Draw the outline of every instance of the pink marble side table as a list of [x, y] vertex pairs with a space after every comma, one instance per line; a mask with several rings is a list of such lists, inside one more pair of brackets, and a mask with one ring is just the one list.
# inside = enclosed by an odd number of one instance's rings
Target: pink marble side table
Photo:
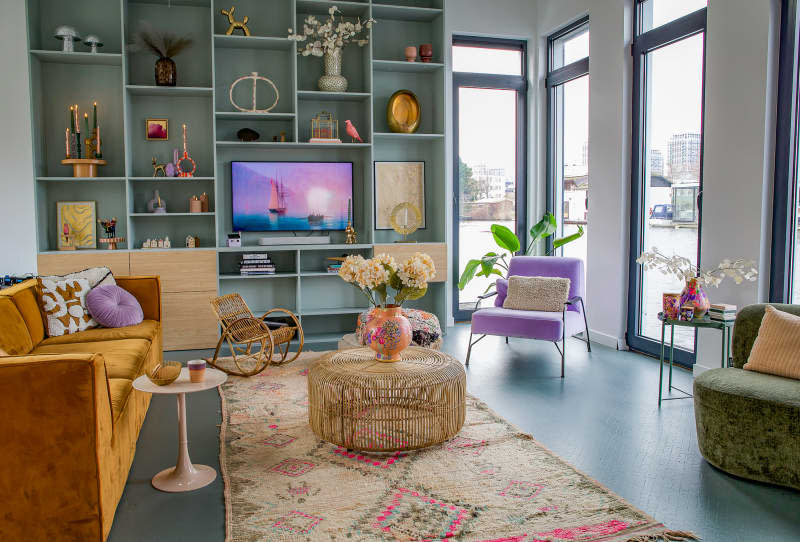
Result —
[[224, 372], [211, 368], [206, 368], [204, 381], [199, 383], [190, 383], [188, 368], [183, 367], [177, 381], [165, 386], [159, 386], [151, 382], [145, 374], [133, 381], [133, 387], [138, 390], [155, 394], [173, 394], [177, 396], [178, 417], [179, 431], [178, 429], [179, 445], [176, 466], [164, 470], [155, 475], [152, 480], [152, 485], [157, 489], [167, 492], [181, 492], [190, 491], [204, 487], [214, 481], [217, 475], [214, 468], [204, 465], [195, 465], [191, 462], [188, 451], [185, 398], [186, 393], [198, 392], [212, 389], [217, 387], [226, 381], [227, 376]]

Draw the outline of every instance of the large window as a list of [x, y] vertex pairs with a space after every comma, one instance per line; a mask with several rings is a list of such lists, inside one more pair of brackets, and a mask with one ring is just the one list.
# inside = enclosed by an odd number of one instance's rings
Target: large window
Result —
[[548, 72], [546, 82], [548, 93], [548, 141], [547, 208], [556, 216], [557, 226], [556, 238], [569, 235], [583, 228], [585, 235], [557, 250], [560, 255], [580, 258], [586, 261], [588, 233], [587, 223], [589, 176], [588, 166], [589, 60], [589, 19], [583, 19], [548, 37]]
[[800, 28], [797, 0], [785, 0], [782, 6], [780, 60], [778, 94], [778, 118], [776, 139], [775, 178], [773, 206], [772, 258], [770, 284], [770, 301], [777, 302], [800, 303], [800, 258], [798, 254], [800, 230], [800, 191], [798, 187], [798, 155], [800, 139], [798, 117], [798, 61], [800, 54], [798, 43]]
[[[698, 264], [701, 220], [704, 66], [706, 15], [706, 0], [636, 0], [636, 29], [633, 48], [634, 64], [631, 235], [629, 310], [627, 343], [634, 349], [658, 355], [662, 328], [657, 314], [662, 310], [662, 293], [681, 292], [684, 285], [678, 279], [655, 270], [644, 270], [634, 261], [642, 251], [655, 248], [668, 256], [678, 254]], [[692, 328], [675, 328], [676, 362], [689, 366], [694, 362], [695, 334]]]
[[458, 277], [468, 260], [497, 249], [489, 229], [493, 223], [503, 224], [516, 232], [524, 244], [526, 220], [525, 212], [526, 174], [526, 122], [527, 64], [525, 43], [511, 40], [453, 37], [454, 175], [454, 318], [467, 320], [478, 298], [494, 280], [483, 277], [471, 281], [464, 290], [457, 289]]

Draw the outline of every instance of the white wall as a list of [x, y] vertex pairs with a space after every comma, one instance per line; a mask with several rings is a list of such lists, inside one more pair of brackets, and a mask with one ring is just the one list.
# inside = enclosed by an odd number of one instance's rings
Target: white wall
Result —
[[0, 51], [0, 98], [0, 116], [6, 128], [0, 134], [0, 163], [2, 167], [0, 179], [0, 274], [19, 274], [36, 272], [36, 229], [34, 195], [30, 100], [27, 49], [27, 28], [25, 12], [25, 2], [18, 0], [0, 0]]
[[[704, 130], [704, 186], [701, 243], [701, 263], [711, 267], [725, 258], [747, 258], [757, 262], [760, 272], [759, 282], [736, 285], [730, 281], [708, 292], [711, 299], [736, 304], [740, 307], [768, 299], [772, 206], [778, 42], [780, 21], [779, 0], [710, 0], [707, 21], [706, 79]], [[696, 373], [720, 365], [720, 334], [707, 331], [699, 335]]]
[[[528, 134], [528, 155], [534, 158], [536, 154], [536, 135], [535, 86], [537, 33], [536, 0], [448, 0], [445, 5], [445, 43], [448, 44], [446, 58], [447, 71], [446, 78], [446, 128], [451, 131], [453, 126], [452, 109], [452, 52], [449, 46], [453, 34], [498, 37], [527, 40], [529, 53], [528, 73], [532, 76], [529, 93], [530, 100]], [[452, 138], [448, 138], [446, 151], [447, 161], [446, 177], [448, 181], [447, 201], [452, 201], [453, 155]], [[447, 216], [448, 231], [447, 240], [449, 261], [453, 263], [453, 239], [450, 224], [452, 224], [452, 206], [447, 205]], [[447, 297], [447, 315], [448, 325], [453, 325], [452, 310], [452, 288], [448, 282]], [[535, 160], [529, 162], [528, 179], [529, 187], [537, 186]], [[528, 215], [529, 221], [535, 217], [535, 193], [529, 198]]]

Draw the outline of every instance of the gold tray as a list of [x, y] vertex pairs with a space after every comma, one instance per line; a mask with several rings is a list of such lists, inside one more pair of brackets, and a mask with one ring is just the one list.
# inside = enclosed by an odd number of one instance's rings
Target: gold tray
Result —
[[409, 90], [399, 90], [390, 97], [387, 107], [387, 119], [388, 125], [391, 131], [397, 133], [415, 133], [419, 127], [421, 116], [421, 107], [415, 94]]

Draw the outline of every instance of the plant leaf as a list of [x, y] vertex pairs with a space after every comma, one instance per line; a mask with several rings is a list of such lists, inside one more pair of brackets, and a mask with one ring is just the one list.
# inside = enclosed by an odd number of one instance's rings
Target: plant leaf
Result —
[[413, 301], [422, 298], [426, 294], [427, 290], [427, 286], [424, 288], [419, 288], [407, 287], [403, 288], [396, 298], [396, 301], [399, 303], [406, 300]]
[[557, 226], [555, 216], [548, 211], [538, 223], [531, 227], [530, 232], [532, 243], [541, 239], [544, 239], [556, 232]]
[[497, 245], [513, 254], [520, 250], [520, 242], [517, 236], [507, 227], [499, 224], [492, 224], [491, 229], [492, 234]]
[[578, 227], [578, 231], [570, 235], [560, 238], [553, 240], [553, 248], [556, 249], [581, 237], [584, 235], [584, 231], [583, 227], [579, 225]]
[[402, 282], [398, 275], [395, 271], [390, 274], [389, 284], [393, 290], [399, 291], [403, 287]]
[[[463, 290], [470, 281], [474, 278], [476, 273], [478, 269], [481, 264], [481, 260], [473, 259], [468, 261], [458, 283], [458, 289]], [[399, 291], [399, 288], [395, 288], [394, 284], [392, 283], [392, 287]], [[395, 278], [396, 274], [393, 273], [392, 280]]]

